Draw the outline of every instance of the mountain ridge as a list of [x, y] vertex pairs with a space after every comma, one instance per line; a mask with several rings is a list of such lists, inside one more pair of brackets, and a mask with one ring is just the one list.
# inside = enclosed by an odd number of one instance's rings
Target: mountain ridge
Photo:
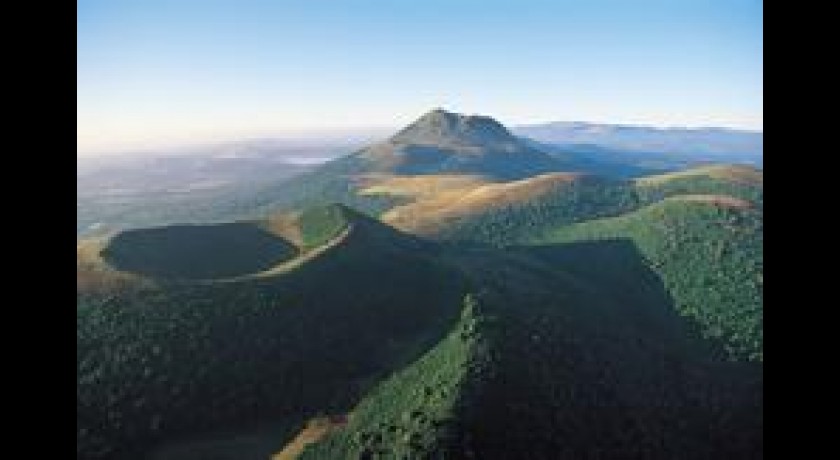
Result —
[[660, 127], [639, 125], [557, 121], [537, 124], [526, 124], [514, 126], [511, 132], [537, 142], [568, 148], [586, 146], [604, 148], [636, 155], [642, 153], [648, 156], [665, 156], [661, 159], [672, 161], [679, 159], [694, 161], [731, 161], [736, 160], [760, 165], [763, 161], [763, 131], [758, 131], [719, 127]]
[[435, 109], [426, 113], [385, 141], [372, 145], [352, 155], [366, 163], [367, 172], [387, 172], [397, 174], [436, 174], [448, 172], [474, 173], [503, 178], [520, 178], [543, 172], [562, 170], [562, 163], [547, 154], [524, 143], [499, 122], [490, 117], [481, 115], [463, 115], [441, 109]]
[[391, 137], [391, 141], [396, 143], [444, 145], [449, 143], [456, 144], [471, 145], [479, 147], [492, 147], [494, 143], [508, 144], [512, 147], [517, 141], [513, 134], [503, 125], [491, 117], [483, 115], [464, 115], [437, 108], [426, 113]]

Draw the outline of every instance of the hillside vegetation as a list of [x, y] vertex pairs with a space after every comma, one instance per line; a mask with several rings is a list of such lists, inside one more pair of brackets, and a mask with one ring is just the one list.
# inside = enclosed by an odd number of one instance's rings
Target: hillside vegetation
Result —
[[620, 241], [510, 249], [502, 258], [475, 255], [464, 262], [485, 289], [480, 301], [492, 322], [485, 327], [492, 371], [475, 380], [473, 390], [466, 395], [461, 417], [465, 432], [454, 453], [472, 453], [475, 458], [521, 458], [524, 451], [537, 458], [661, 459], [761, 458], [761, 367], [748, 362], [721, 363], [710, 350], [714, 346], [690, 335], [691, 326], [676, 314], [669, 295], [656, 273], [648, 268], [635, 245]]
[[729, 357], [756, 360], [763, 358], [763, 221], [761, 210], [731, 205], [731, 199], [721, 206], [721, 198], [711, 201], [676, 197], [645, 207], [626, 215], [549, 230], [539, 241], [562, 242], [605, 240], [621, 238], [631, 239], [663, 280], [669, 293], [674, 297], [677, 310], [700, 325], [703, 336], [721, 341]]
[[334, 203], [340, 203], [374, 216], [404, 202], [399, 196], [371, 193], [359, 193], [371, 175], [463, 175], [482, 176], [494, 181], [520, 179], [543, 173], [575, 169], [515, 137], [501, 124], [489, 117], [463, 115], [437, 109], [426, 113], [394, 135], [387, 139], [328, 162], [316, 169], [255, 192], [250, 198], [250, 209], [235, 216], [253, 218], [280, 210], [297, 210]]
[[321, 411], [344, 413], [384, 375], [409, 362], [439, 340], [456, 320], [463, 293], [459, 276], [429, 257], [435, 250], [344, 208], [337, 208], [352, 224], [352, 232], [337, 246], [286, 274], [221, 284], [166, 284], [153, 288], [123, 292], [80, 294], [77, 303], [77, 458], [138, 458], [151, 447], [187, 436], [268, 421], [288, 428], [278, 431], [276, 451], [310, 417]]
[[644, 178], [608, 177], [574, 169], [576, 159], [544, 154], [491, 118], [434, 110], [388, 139], [250, 196], [234, 223], [182, 225], [119, 231], [77, 241], [77, 458], [135, 460], [448, 459], [759, 459], [763, 457], [763, 175], [758, 169], [718, 164]]
[[521, 458], [526, 451], [531, 458], [669, 459], [676, 458], [761, 458], [761, 368], [757, 363], [720, 361], [716, 357], [717, 344], [692, 335], [692, 325], [676, 313], [664, 285], [629, 240], [512, 248], [503, 251], [461, 250], [449, 253], [445, 258], [460, 268], [479, 292], [467, 299], [462, 318], [446, 339], [422, 358], [391, 377], [366, 396], [349, 415], [349, 423], [304, 450], [302, 459], [384, 458]]
[[522, 180], [506, 182], [493, 182], [479, 179], [474, 176], [431, 175], [387, 177], [376, 182], [359, 192], [366, 195], [387, 194], [405, 197], [411, 199], [408, 203], [394, 207], [381, 216], [382, 220], [403, 230], [424, 235], [433, 235], [448, 226], [454, 225], [470, 216], [527, 202], [532, 202], [583, 179], [580, 174], [566, 173], [549, 173]]
[[727, 165], [710, 165], [667, 174], [640, 178], [635, 181], [641, 201], [645, 203], [652, 203], [671, 196], [691, 194], [707, 194], [731, 196], [749, 201], [758, 207], [763, 207], [763, 173], [757, 169], [745, 166]]
[[[425, 194], [406, 204], [394, 208], [382, 215], [384, 220], [406, 230], [445, 241], [478, 243], [496, 246], [506, 246], [528, 242], [539, 236], [547, 229], [607, 217], [616, 217], [668, 198], [676, 198], [689, 201], [715, 201], [722, 206], [747, 207], [759, 209], [763, 208], [763, 189], [760, 171], [748, 167], [724, 165], [714, 165], [671, 174], [629, 181], [586, 175], [551, 174], [526, 180], [461, 188], [458, 197], [449, 192]], [[482, 189], [499, 191], [486, 200], [470, 200], [471, 193]], [[539, 187], [541, 177], [544, 185], [547, 179], [569, 177], [572, 180], [556, 181], [553, 187]], [[434, 205], [439, 201], [445, 201], [443, 205]]]
[[458, 403], [463, 396], [470, 374], [488, 371], [485, 353], [477, 304], [473, 296], [466, 296], [460, 319], [451, 332], [432, 349], [408, 367], [396, 373], [375, 388], [354, 409], [346, 426], [334, 431], [321, 442], [305, 450], [300, 459], [387, 458], [439, 458], [458, 452], [451, 443], [459, 437]]
[[[528, 199], [504, 199], [488, 200], [484, 206], [474, 206], [471, 211], [447, 222], [446, 226], [439, 226], [430, 236], [447, 241], [481, 243], [496, 246], [506, 246], [525, 239], [542, 228], [579, 222], [599, 217], [617, 215], [635, 208], [638, 204], [638, 198], [632, 186], [625, 183], [591, 176], [584, 176], [556, 182], [539, 194], [530, 195]], [[506, 188], [500, 188], [503, 194]]]

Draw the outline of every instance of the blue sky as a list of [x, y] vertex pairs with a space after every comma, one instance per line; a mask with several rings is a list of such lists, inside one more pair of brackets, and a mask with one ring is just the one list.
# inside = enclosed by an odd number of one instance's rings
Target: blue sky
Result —
[[761, 1], [748, 0], [282, 0], [79, 0], [77, 20], [77, 151], [84, 152], [146, 144], [193, 141], [361, 127], [400, 126], [434, 107], [491, 115], [508, 124], [571, 120], [682, 126], [723, 126], [763, 129], [763, 50]]

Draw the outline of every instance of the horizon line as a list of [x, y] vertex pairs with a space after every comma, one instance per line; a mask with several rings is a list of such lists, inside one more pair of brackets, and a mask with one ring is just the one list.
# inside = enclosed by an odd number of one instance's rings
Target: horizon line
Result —
[[[258, 132], [248, 132], [225, 134], [218, 136], [208, 135], [200, 136], [187, 133], [167, 139], [162, 136], [158, 139], [131, 140], [81, 148], [77, 145], [77, 157], [105, 156], [145, 152], [155, 152], [166, 149], [184, 149], [222, 145], [228, 143], [281, 140], [298, 141], [312, 141], [319, 136], [328, 136], [324, 141], [339, 141], [341, 136], [358, 136], [364, 138], [375, 138], [381, 133], [395, 132], [401, 129], [401, 125], [358, 125], [356, 126], [336, 126], [280, 128]], [[696, 124], [665, 124], [634, 122], [613, 122], [582, 120], [555, 120], [533, 121], [503, 124], [506, 128], [513, 129], [560, 124], [596, 125], [629, 128], [644, 128], [664, 131], [673, 130], [699, 131], [704, 130], [722, 130], [763, 135], [763, 125], [759, 127], [746, 127], [720, 124], [716, 125]], [[483, 115], [477, 113], [469, 115]]]

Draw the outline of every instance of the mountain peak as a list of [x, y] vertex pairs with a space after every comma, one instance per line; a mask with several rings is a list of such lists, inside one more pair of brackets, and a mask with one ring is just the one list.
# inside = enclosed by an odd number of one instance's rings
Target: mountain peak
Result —
[[524, 143], [499, 122], [488, 116], [459, 114], [436, 107], [422, 116], [387, 140], [373, 145], [357, 153], [363, 160], [361, 168], [368, 172], [384, 172], [401, 175], [456, 173], [478, 174], [505, 179], [518, 179], [536, 174], [558, 170], [559, 164], [551, 156]]
[[516, 142], [514, 136], [500, 123], [491, 117], [478, 115], [465, 115], [447, 111], [441, 108], [436, 108], [423, 115], [391, 138], [394, 142], [410, 144], [433, 145], [487, 146], [495, 144]]

